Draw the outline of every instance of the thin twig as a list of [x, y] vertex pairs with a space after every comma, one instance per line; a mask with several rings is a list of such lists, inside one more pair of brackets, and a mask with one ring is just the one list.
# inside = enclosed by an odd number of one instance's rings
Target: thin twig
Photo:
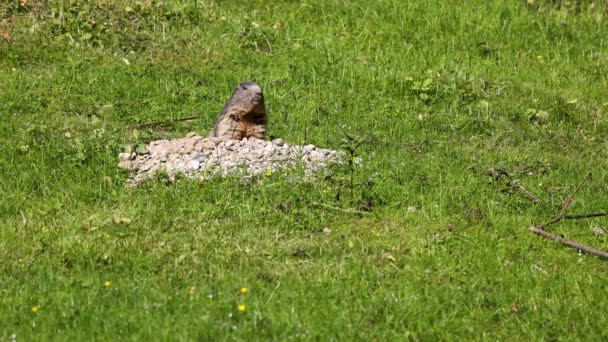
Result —
[[[162, 125], [167, 125], [169, 122], [157, 121], [153, 122], [151, 122], [133, 125], [132, 128], [143, 128]], [[170, 122], [178, 122], [189, 121], [198, 119], [200, 117], [185, 117], [187, 118], [182, 118], [171, 120]]]
[[587, 253], [594, 254], [604, 258], [608, 258], [608, 253], [603, 251], [592, 248], [564, 238], [546, 231], [537, 227], [533, 226], [528, 229], [538, 234], [554, 240]]
[[267, 45], [269, 49], [270, 54], [274, 53], [273, 52], [272, 46], [269, 40], [265, 34], [263, 32], [262, 35], [266, 41]]
[[559, 216], [563, 216], [564, 213], [566, 209], [570, 206], [572, 202], [574, 197], [578, 192], [591, 176], [593, 174], [589, 171], [586, 176], [577, 187], [573, 193], [567, 197], [565, 201]]
[[22, 219], [22, 223], [24, 226], [27, 225], [28, 221], [24, 213], [22, 213], [24, 212], [20, 210], [20, 212]]
[[529, 199], [533, 202], [535, 203], [539, 203], [540, 202], [540, 198], [525, 188], [522, 184], [518, 182], [514, 182], [513, 185], [513, 187], [519, 190]]
[[608, 216], [608, 212], [598, 212], [596, 213], [581, 214], [573, 215], [565, 215], [564, 214], [563, 219], [582, 219], [586, 218], [595, 217]]
[[536, 225], [533, 227], [540, 229], [542, 229], [547, 226], [555, 223], [559, 221], [563, 218], [561, 215], [557, 215], [545, 223]]
[[328, 205], [323, 203], [316, 202], [312, 202], [313, 205], [316, 205], [343, 212], [355, 214], [365, 214], [363, 215], [369, 214], [368, 212], [364, 212], [350, 209], [345, 209]]

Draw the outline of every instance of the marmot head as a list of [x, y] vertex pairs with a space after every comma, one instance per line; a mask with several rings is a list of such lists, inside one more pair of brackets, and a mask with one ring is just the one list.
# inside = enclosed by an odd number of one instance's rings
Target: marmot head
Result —
[[265, 107], [262, 87], [258, 84], [254, 82], [245, 82], [239, 84], [235, 89], [227, 106], [236, 105], [242, 108], [248, 113], [263, 114], [266, 112]]

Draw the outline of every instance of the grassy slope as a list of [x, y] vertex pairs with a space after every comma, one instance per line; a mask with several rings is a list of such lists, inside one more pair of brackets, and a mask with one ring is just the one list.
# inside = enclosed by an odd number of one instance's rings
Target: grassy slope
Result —
[[[28, 8], [0, 4], [1, 29], [9, 31], [12, 41], [0, 40], [0, 316], [0, 340], [17, 339], [148, 338], [185, 339], [220, 337], [227, 339], [351, 338], [480, 339], [585, 337], [598, 340], [606, 338], [607, 264], [534, 235], [525, 228], [552, 216], [588, 169], [595, 175], [577, 197], [572, 212], [598, 211], [608, 207], [607, 114], [608, 53], [601, 2], [594, 13], [577, 14], [526, 5], [524, 1], [471, 1], [457, 5], [450, 2], [385, 0], [362, 4], [353, 1], [267, 2], [112, 2], [97, 6], [73, 1], [30, 4]], [[355, 187], [351, 193], [348, 168], [336, 170], [333, 178], [313, 183], [295, 183], [278, 173], [255, 185], [232, 179], [168, 184], [159, 178], [134, 189], [123, 188], [126, 175], [115, 167], [120, 145], [207, 131], [236, 82], [253, 79], [264, 85], [271, 119], [270, 134], [292, 142], [338, 148], [347, 133], [367, 137], [357, 154], [363, 164], [354, 171]], [[608, 249], [606, 235], [594, 235], [592, 228], [607, 224], [603, 219], [592, 219], [555, 225], [550, 230], [596, 247]], [[516, 179], [543, 198], [543, 204], [534, 204], [508, 183]], [[491, 167], [508, 171], [510, 179], [493, 179], [485, 171]], [[373, 206], [370, 214], [356, 215], [338, 209], [360, 210]], [[140, 130], [136, 125], [151, 122], [161, 124]], [[248, 310], [239, 314], [236, 305], [244, 303]], [[237, 293], [242, 286], [251, 289], [245, 296]], [[176, 121], [194, 115], [197, 121]]]

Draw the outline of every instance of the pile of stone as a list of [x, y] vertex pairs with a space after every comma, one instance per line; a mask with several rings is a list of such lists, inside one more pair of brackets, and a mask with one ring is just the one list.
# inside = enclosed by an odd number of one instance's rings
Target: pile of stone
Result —
[[162, 171], [166, 173], [170, 179], [175, 179], [175, 175], [180, 173], [191, 178], [203, 179], [218, 176], [237, 175], [245, 177], [253, 177], [259, 175], [270, 175], [277, 170], [302, 167], [306, 175], [311, 176], [326, 171], [331, 164], [340, 163], [343, 159], [342, 153], [332, 150], [319, 148], [313, 145], [289, 145], [281, 139], [270, 141], [256, 139], [230, 140], [203, 137], [195, 133], [189, 133], [185, 138], [153, 141], [143, 149], [138, 148], [136, 152], [120, 153], [119, 167], [129, 170], [131, 174], [127, 185], [134, 185], [153, 176], [157, 172]]

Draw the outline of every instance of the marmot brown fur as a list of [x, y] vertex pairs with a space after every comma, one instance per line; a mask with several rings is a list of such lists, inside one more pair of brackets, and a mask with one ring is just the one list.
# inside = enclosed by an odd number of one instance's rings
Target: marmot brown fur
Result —
[[238, 85], [216, 121], [209, 137], [217, 137], [223, 139], [234, 139], [239, 140], [252, 137], [260, 139], [264, 139], [267, 126], [267, 117], [262, 89], [259, 84], [252, 82], [246, 82]]

